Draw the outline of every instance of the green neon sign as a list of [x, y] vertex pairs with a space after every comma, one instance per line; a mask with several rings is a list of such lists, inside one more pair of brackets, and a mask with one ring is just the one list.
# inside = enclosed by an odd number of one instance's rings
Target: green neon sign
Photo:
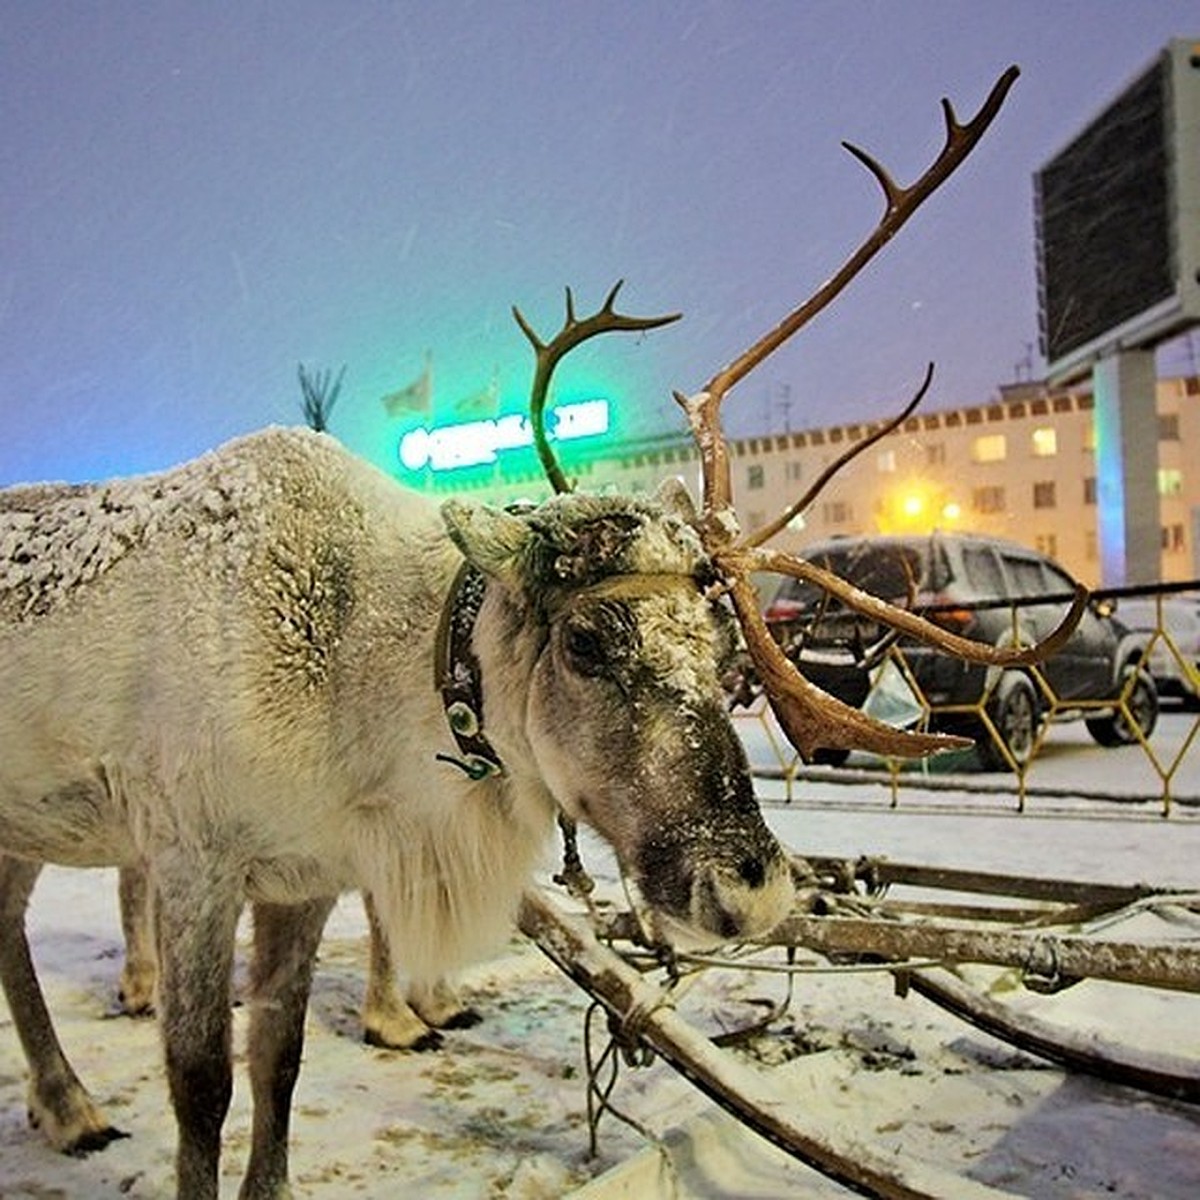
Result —
[[[528, 415], [514, 413], [493, 418], [439, 426], [422, 426], [409, 430], [400, 438], [397, 455], [404, 468], [414, 472], [426, 470], [443, 472], [498, 463], [506, 453], [529, 448], [533, 443], [532, 426]], [[547, 436], [552, 442], [581, 441], [603, 436], [610, 431], [609, 401], [596, 398], [560, 405], [546, 413]]]

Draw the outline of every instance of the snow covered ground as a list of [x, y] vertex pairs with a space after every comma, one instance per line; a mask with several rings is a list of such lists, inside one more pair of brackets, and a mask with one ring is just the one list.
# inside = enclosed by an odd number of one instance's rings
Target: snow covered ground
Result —
[[[736, 1132], [666, 1064], [622, 1070], [612, 1101], [666, 1142], [667, 1151], [648, 1151], [643, 1136], [609, 1116], [601, 1125], [598, 1158], [587, 1157], [582, 1026], [588, 999], [518, 938], [463, 979], [485, 1022], [469, 1031], [451, 1033], [439, 1053], [403, 1054], [366, 1048], [358, 1039], [357, 1015], [365, 977], [365, 922], [356, 896], [340, 903], [321, 949], [293, 1129], [296, 1196], [324, 1200], [388, 1196], [547, 1199], [571, 1195], [602, 1196], [833, 1197], [845, 1192]], [[1193, 1200], [1200, 1192], [1200, 1110], [1064, 1073], [968, 1028], [916, 996], [897, 998], [886, 974], [802, 974], [797, 980], [789, 1014], [758, 1051], [816, 1114], [845, 1128], [877, 1153], [910, 1155], [1020, 1196], [1053, 1199]], [[154, 1024], [113, 1016], [120, 947], [113, 873], [48, 870], [35, 894], [30, 930], [48, 996], [73, 1063], [117, 1124], [133, 1136], [83, 1161], [52, 1154], [24, 1122], [24, 1068], [7, 1009], [0, 1003], [0, 1198], [150, 1199], [170, 1196], [173, 1132]], [[1016, 816], [1010, 803], [963, 792], [906, 792], [898, 810], [888, 810], [886, 792], [874, 785], [804, 784], [802, 804], [778, 805], [784, 785], [767, 781], [768, 818], [788, 844], [800, 852], [857, 855], [1120, 882], [1145, 881], [1200, 890], [1200, 824], [1186, 807], [1164, 821], [1153, 804], [1040, 815]], [[1200, 997], [1088, 982], [1035, 1004], [1055, 1020], [1194, 1058], [1200, 1057]], [[747, 1024], [784, 991], [776, 977], [723, 971], [695, 986], [680, 1011], [713, 1033]], [[1069, 737], [1047, 758], [1080, 792], [1113, 790], [1136, 764], [1125, 751], [1104, 751]], [[223, 1195], [234, 1197], [249, 1143], [248, 1086], [239, 1072], [225, 1142]], [[1169, 715], [1162, 736], [1184, 738], [1189, 717]], [[1154, 937], [1158, 919], [1144, 915], [1132, 934]], [[1173, 936], [1198, 937], [1200, 927], [1172, 925]], [[235, 1035], [244, 1035], [244, 1013], [236, 1011]]]

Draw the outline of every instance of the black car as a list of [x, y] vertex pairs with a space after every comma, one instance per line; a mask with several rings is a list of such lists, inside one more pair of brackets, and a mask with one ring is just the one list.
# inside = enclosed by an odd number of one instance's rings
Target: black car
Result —
[[[1098, 744], [1116, 747], [1136, 740], [1151, 734], [1159, 706], [1153, 680], [1142, 664], [1149, 635], [1127, 629], [1104, 603], [1090, 603], [1065, 647], [1035, 668], [1002, 669], [970, 663], [896, 634], [872, 618], [849, 609], [812, 584], [786, 577], [764, 613], [773, 634], [807, 678], [844, 702], [869, 709], [884, 668], [905, 681], [916, 702], [913, 712], [927, 713], [931, 728], [974, 736], [980, 761], [989, 769], [1017, 768], [1033, 757], [1044, 721], [1082, 718]], [[877, 597], [912, 610], [956, 634], [995, 645], [1034, 642], [1049, 633], [1062, 618], [1075, 590], [1075, 581], [1052, 560], [1016, 544], [983, 536], [936, 533], [922, 537], [884, 536], [838, 538], [805, 548], [803, 557]], [[818, 753], [820, 761], [841, 763], [848, 752], [826, 750]]]

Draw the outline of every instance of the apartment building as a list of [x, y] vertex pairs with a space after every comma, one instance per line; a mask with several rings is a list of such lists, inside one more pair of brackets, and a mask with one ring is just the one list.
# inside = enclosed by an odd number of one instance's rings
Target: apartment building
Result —
[[[847, 463], [776, 542], [784, 549], [803, 550], [805, 544], [834, 535], [967, 530], [1003, 536], [1050, 554], [1089, 587], [1100, 584], [1093, 400], [1088, 390], [1051, 390], [1038, 383], [1004, 385], [990, 403], [919, 414]], [[1163, 582], [1200, 579], [1200, 376], [1161, 379], [1158, 384], [1158, 472]], [[840, 457], [878, 428], [878, 424], [852, 423], [809, 430], [730, 439], [730, 459], [738, 516], [744, 530], [759, 528], [812, 485]], [[569, 471], [588, 491], [650, 492], [664, 477], [680, 476], [695, 492], [700, 468], [691, 439], [683, 434], [610, 445], [602, 455], [569, 465]], [[533, 470], [475, 483], [493, 503], [546, 495], [545, 481]], [[439, 486], [454, 487], [448, 477]]]

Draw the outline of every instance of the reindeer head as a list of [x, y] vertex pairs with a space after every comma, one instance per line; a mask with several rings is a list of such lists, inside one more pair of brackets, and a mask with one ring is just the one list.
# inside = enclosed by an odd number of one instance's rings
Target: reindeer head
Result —
[[688, 935], [727, 940], [765, 932], [785, 915], [793, 897], [788, 861], [757, 810], [745, 755], [728, 718], [720, 681], [721, 668], [737, 645], [732, 611], [708, 594], [717, 577], [693, 525], [695, 515], [685, 493], [665, 488], [654, 501], [569, 494], [559, 496], [522, 516], [450, 503], [442, 510], [455, 542], [490, 581], [478, 620], [481, 676], [490, 685], [519, 678], [524, 700], [514, 723], [511, 694], [484, 693], [484, 723], [506, 770], [534, 772], [567, 815], [590, 824], [615, 848], [623, 868], [664, 923], [660, 931], [675, 942]]
[[803, 578], [903, 633], [974, 661], [1005, 666], [1035, 661], [1056, 650], [1077, 623], [1087, 597], [1081, 590], [1059, 629], [1036, 647], [999, 649], [961, 639], [903, 609], [883, 603], [805, 560], [763, 548], [848, 460], [904, 422], [926, 392], [933, 370], [906, 409], [834, 462], [809, 492], [752, 537], [742, 537], [734, 514], [728, 456], [718, 413], [728, 391], [829, 304], [969, 153], [994, 118], [1018, 72], [1012, 67], [1000, 77], [977, 115], [964, 126], [945, 100], [946, 143], [932, 166], [912, 185], [900, 188], [874, 159], [852, 145], [846, 147], [872, 172], [884, 195], [881, 221], [832, 278], [693, 396], [675, 395], [689, 418], [703, 468], [703, 509], [698, 514], [679, 503], [574, 496], [544, 433], [543, 411], [556, 362], [582, 341], [608, 331], [644, 331], [677, 319], [677, 315], [637, 319], [615, 311], [618, 283], [596, 314], [579, 320], [569, 290], [564, 328], [546, 344], [516, 308], [513, 314], [536, 352], [531, 421], [541, 463], [559, 496], [526, 517], [448, 506], [447, 523], [467, 557], [499, 583], [500, 624], [516, 645], [519, 630], [538, 629], [524, 726], [537, 771], [565, 811], [589, 821], [606, 837], [657, 909], [706, 933], [728, 938], [757, 932], [779, 920], [791, 891], [783, 855], [756, 809], [744, 756], [727, 716], [719, 681], [722, 654], [731, 641], [728, 603], [781, 726], [803, 757], [824, 746], [912, 757], [965, 743], [963, 738], [899, 731], [843, 704], [809, 683], [776, 645], [763, 622], [750, 574], [766, 570]]

